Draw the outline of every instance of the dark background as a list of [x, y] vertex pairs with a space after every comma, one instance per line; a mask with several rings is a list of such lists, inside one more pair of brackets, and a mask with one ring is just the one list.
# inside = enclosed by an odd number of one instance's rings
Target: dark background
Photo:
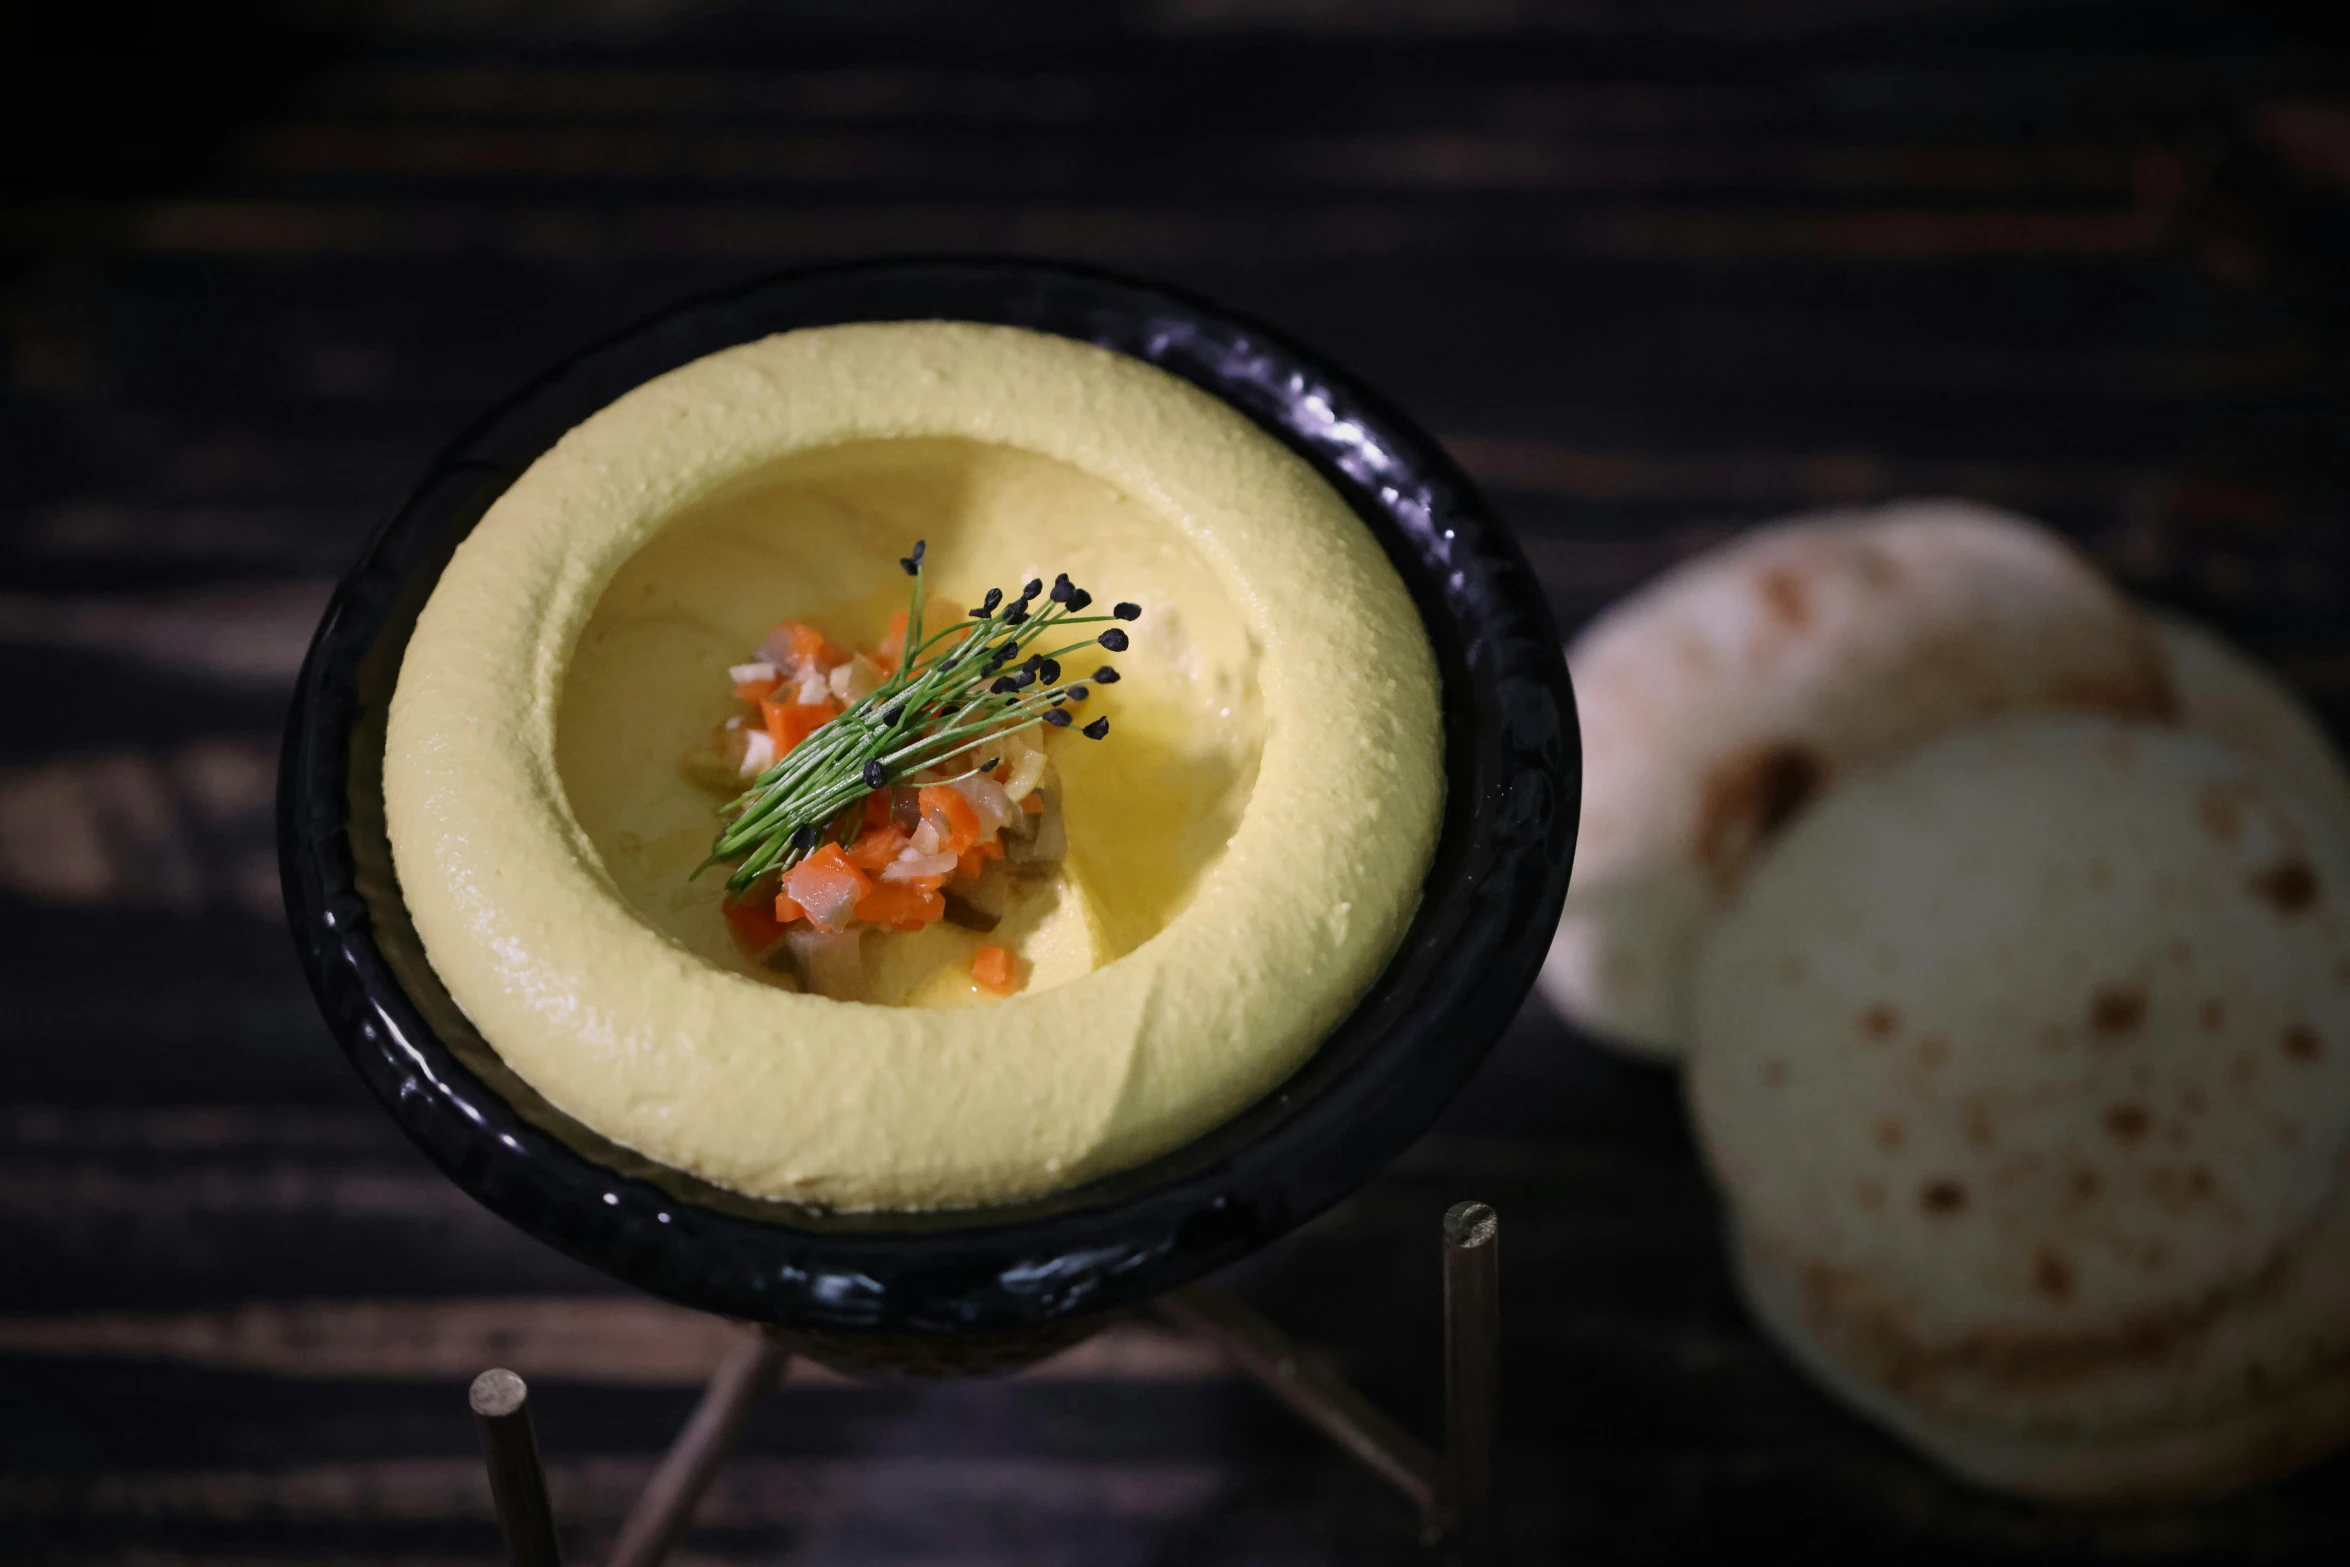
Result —
[[[795, 262], [884, 252], [1002, 250], [1079, 257], [1167, 279], [1268, 318], [1355, 368], [1443, 436], [1521, 530], [1564, 626], [1738, 524], [1825, 504], [1948, 492], [2011, 505], [2064, 527], [2136, 591], [2199, 611], [2279, 665], [2342, 727], [2349, 720], [2350, 60], [2310, 13], [2253, 5], [1681, 0], [1153, 0], [1017, 7], [883, 0], [752, 8], [713, 0], [388, 0], [151, 20], [87, 7], [0, 8], [0, 1318], [0, 1558], [117, 1563], [491, 1562], [497, 1552], [462, 1395], [474, 1369], [505, 1362], [531, 1376], [574, 1556], [592, 1560], [722, 1347], [724, 1328], [631, 1296], [503, 1227], [434, 1175], [365, 1098], [316, 1021], [279, 923], [268, 810], [282, 700], [330, 581], [442, 441], [551, 359], [684, 295]], [[1425, 1433], [1436, 1427], [1436, 1216], [1455, 1197], [1490, 1199], [1505, 1218], [1508, 1529], [1526, 1563], [1877, 1552], [1907, 1560], [2339, 1559], [2350, 1544], [2350, 1466], [2198, 1509], [2083, 1515], [1996, 1502], [1951, 1485], [1811, 1392], [1742, 1323], [1669, 1076], [1586, 1051], [1534, 1004], [1435, 1134], [1355, 1200], [1241, 1271], [1240, 1287]], [[804, 1380], [765, 1408], [687, 1548], [691, 1561], [1019, 1566], [1416, 1561], [1404, 1506], [1199, 1351], [1134, 1327], [1022, 1380], [898, 1390]]]

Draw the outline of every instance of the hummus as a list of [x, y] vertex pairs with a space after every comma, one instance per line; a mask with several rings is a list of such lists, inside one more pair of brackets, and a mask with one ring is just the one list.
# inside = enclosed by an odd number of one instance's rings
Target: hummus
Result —
[[[1198, 1135], [1269, 1091], [1304, 1061], [1380, 970], [1409, 923], [1435, 840], [1443, 787], [1437, 680], [1424, 632], [1402, 584], [1359, 519], [1302, 461], [1218, 400], [1140, 361], [1018, 329], [931, 322], [839, 326], [784, 334], [704, 358], [632, 391], [567, 434], [501, 497], [453, 558], [419, 620], [392, 700], [384, 785], [396, 869], [428, 955], [449, 991], [504, 1059], [553, 1104], [615, 1142], [739, 1192], [848, 1209], [961, 1207], [1021, 1199], [1142, 1161]], [[891, 936], [894, 1006], [797, 994], [747, 973], [719, 914], [723, 869], [690, 880], [717, 823], [675, 763], [728, 703], [714, 676], [787, 615], [868, 641], [906, 592], [896, 557], [927, 538], [934, 626], [996, 587], [1064, 571], [1098, 595], [1142, 604], [1120, 682], [1087, 708], [1115, 717], [1108, 741], [1057, 743], [1070, 853], [1054, 899], [1021, 933], [1028, 986], [1000, 1001], [955, 978], [955, 930]]]

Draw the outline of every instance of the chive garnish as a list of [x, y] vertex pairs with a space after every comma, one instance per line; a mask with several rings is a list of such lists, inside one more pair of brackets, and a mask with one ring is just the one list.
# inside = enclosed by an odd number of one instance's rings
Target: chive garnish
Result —
[[[991, 590], [969, 616], [925, 638], [925, 543], [919, 540], [899, 565], [912, 578], [904, 650], [881, 686], [809, 734], [720, 811], [724, 820], [709, 856], [693, 873], [731, 862], [727, 890], [738, 895], [770, 871], [789, 870], [830, 836], [853, 841], [865, 797], [983, 742], [1043, 723], [1067, 727], [1073, 720], [1058, 704], [1085, 696], [1081, 685], [1062, 685], [1059, 659], [1088, 645], [1086, 640], [1030, 651], [1058, 628], [1133, 618], [1120, 603], [1117, 615], [1082, 615], [1092, 596], [1058, 573], [1048, 603], [1035, 603], [1046, 587], [1039, 578], [1027, 581], [1020, 597], [1006, 604], [1001, 590]], [[1113, 625], [1094, 639], [1112, 651], [1127, 650], [1125, 633]], [[1093, 739], [1107, 733], [1107, 719], [1097, 719], [1082, 730]], [[1104, 664], [1089, 678], [1112, 684], [1118, 672]], [[999, 674], [1011, 660], [1028, 655], [1016, 674]]]

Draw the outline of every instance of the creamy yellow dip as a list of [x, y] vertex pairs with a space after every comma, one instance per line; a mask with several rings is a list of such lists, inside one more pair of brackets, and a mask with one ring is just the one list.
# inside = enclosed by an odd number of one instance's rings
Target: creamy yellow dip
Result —
[[[1068, 340], [1005, 328], [924, 321], [787, 333], [702, 359], [637, 388], [572, 431], [501, 496], [444, 573], [408, 647], [390, 714], [385, 800], [401, 886], [436, 972], [500, 1055], [551, 1102], [616, 1142], [740, 1192], [855, 1209], [969, 1206], [1027, 1197], [1144, 1160], [1208, 1130], [1293, 1072], [1386, 962], [1410, 917], [1435, 839], [1442, 788], [1436, 673], [1416, 612], [1373, 538], [1312, 469], [1222, 403], [1154, 367]], [[1118, 686], [1096, 689], [1086, 714], [1112, 716], [1108, 741], [1056, 738], [1071, 851], [1055, 897], [1007, 937], [1029, 965], [1020, 994], [983, 1000], [967, 980], [968, 932], [868, 936], [885, 1005], [794, 994], [747, 973], [718, 913], [723, 871], [688, 881], [716, 823], [676, 763], [729, 707], [724, 671], [784, 617], [868, 646], [908, 586], [894, 561], [925, 537], [937, 616], [956, 616], [987, 589], [1065, 571], [1099, 598], [1143, 604]]]

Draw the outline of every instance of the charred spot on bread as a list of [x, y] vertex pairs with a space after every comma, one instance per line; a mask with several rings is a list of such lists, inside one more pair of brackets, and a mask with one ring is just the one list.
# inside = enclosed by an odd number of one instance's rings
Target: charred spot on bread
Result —
[[2314, 869], [2304, 857], [2291, 855], [2249, 877], [2248, 887], [2253, 896], [2270, 906], [2280, 917], [2291, 918], [2305, 912], [2319, 900], [2321, 887]]
[[1809, 588], [1799, 573], [1790, 566], [1778, 565], [1764, 573], [1759, 582], [1760, 595], [1772, 616], [1793, 632], [1800, 633], [1812, 624], [1814, 615]]
[[1930, 1214], [1953, 1215], [1964, 1210], [1969, 1200], [1967, 1189], [1961, 1182], [1947, 1178], [1939, 1178], [1927, 1182], [1921, 1187], [1919, 1197], [1921, 1207]]
[[2090, 1025], [2093, 1032], [2101, 1036], [2116, 1036], [2128, 1033], [2139, 1027], [2146, 1015], [2147, 997], [2142, 987], [2110, 985], [2101, 987], [2092, 995], [2090, 1007]]
[[2033, 1269], [2033, 1289], [2043, 1297], [2059, 1304], [2069, 1302], [2073, 1295], [2075, 1280], [2072, 1265], [2064, 1253], [2052, 1246], [2043, 1246], [2035, 1254]]
[[1812, 749], [1796, 742], [1778, 742], [1740, 750], [1715, 764], [1702, 783], [1696, 837], [1698, 858], [1721, 885], [1733, 884], [1754, 852], [1778, 832], [1821, 789], [1827, 771]]

